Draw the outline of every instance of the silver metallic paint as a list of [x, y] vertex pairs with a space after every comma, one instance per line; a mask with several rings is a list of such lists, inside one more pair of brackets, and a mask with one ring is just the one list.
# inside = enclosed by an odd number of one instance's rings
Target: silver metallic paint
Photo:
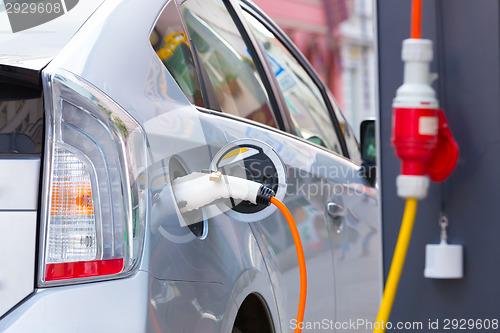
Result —
[[[170, 185], [169, 160], [173, 157], [180, 159], [190, 172], [208, 168], [212, 158], [219, 149], [233, 140], [250, 137], [264, 141], [273, 147], [283, 160], [288, 173], [303, 172], [303, 177], [288, 177], [289, 193], [284, 201], [298, 214], [305, 211], [304, 219], [297, 218], [304, 239], [309, 276], [309, 293], [305, 320], [312, 321], [324, 318], [336, 320], [363, 315], [374, 318], [381, 287], [380, 246], [380, 227], [377, 189], [367, 187], [365, 180], [356, 172], [360, 167], [344, 158], [287, 135], [229, 117], [199, 111], [190, 104], [150, 46], [149, 35], [154, 22], [164, 5], [164, 0], [148, 1], [148, 5], [136, 0], [106, 1], [44, 71], [48, 73], [61, 68], [80, 76], [108, 95], [135, 118], [145, 130], [149, 145], [147, 169], [151, 200], [146, 226], [145, 248], [138, 274], [129, 278], [83, 285], [41, 289], [0, 321], [0, 331], [15, 332], [44, 331], [51, 332], [64, 331], [107, 332], [119, 329], [125, 332], [152, 331], [229, 332], [239, 307], [249, 293], [258, 293], [267, 302], [277, 331], [288, 331], [298, 303], [298, 269], [292, 241], [284, 219], [276, 212], [265, 220], [252, 224], [234, 222], [226, 214], [208, 220], [208, 236], [201, 241], [178, 223], [173, 197], [168, 195]], [[324, 214], [326, 206], [332, 200], [338, 200], [347, 212], [344, 231], [338, 234]], [[365, 188], [370, 195], [331, 195], [334, 186]], [[317, 195], [293, 193], [301, 185], [326, 187], [327, 191]], [[363, 253], [363, 241], [370, 231], [376, 234], [369, 242], [367, 253]], [[332, 168], [342, 171], [340, 176], [333, 176], [324, 171]], [[315, 236], [309, 239], [304, 233], [306, 229], [315, 231]]]

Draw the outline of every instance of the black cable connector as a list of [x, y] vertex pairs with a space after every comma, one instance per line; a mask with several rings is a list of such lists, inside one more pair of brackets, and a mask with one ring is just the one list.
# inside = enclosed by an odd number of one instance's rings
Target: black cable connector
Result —
[[271, 197], [275, 196], [275, 192], [270, 188], [263, 185], [261, 185], [257, 194], [256, 200], [257, 204], [262, 204], [268, 206], [270, 205], [270, 201]]

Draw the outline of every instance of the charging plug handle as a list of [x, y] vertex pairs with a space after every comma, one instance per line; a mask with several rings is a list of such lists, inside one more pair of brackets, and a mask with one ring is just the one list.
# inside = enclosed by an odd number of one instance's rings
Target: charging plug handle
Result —
[[223, 175], [219, 172], [201, 173], [203, 172], [195, 172], [186, 176], [178, 178], [172, 181], [172, 186], [177, 204], [181, 212], [184, 213], [204, 207], [219, 199], [226, 199], [231, 198], [235, 200], [247, 200], [254, 204], [260, 204], [269, 205], [271, 197], [275, 195], [273, 190], [256, 182], [241, 178], [232, 176]]

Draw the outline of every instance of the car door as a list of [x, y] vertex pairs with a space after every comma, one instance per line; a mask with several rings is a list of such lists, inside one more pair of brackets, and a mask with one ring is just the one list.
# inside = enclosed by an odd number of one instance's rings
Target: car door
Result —
[[[359, 211], [363, 211], [367, 205], [363, 203], [357, 207], [350, 203], [366, 199], [363, 191], [369, 192], [366, 182], [358, 173], [359, 165], [345, 157], [355, 155], [356, 143], [346, 141], [349, 130], [344, 121], [339, 122], [324, 90], [295, 57], [266, 53], [265, 42], [259, 41], [256, 29], [266, 31], [264, 35], [274, 36], [267, 26], [257, 27], [232, 1], [212, 0], [206, 1], [188, 0], [181, 3], [179, 7], [186, 29], [185, 36], [171, 36], [172, 44], [189, 45], [184, 51], [193, 53], [193, 61], [183, 65], [188, 71], [173, 67], [169, 69], [191, 103], [198, 106], [200, 122], [209, 145], [210, 155], [215, 155], [218, 149], [235, 140], [249, 138], [265, 142], [277, 152], [285, 165], [287, 173], [287, 194], [284, 201], [295, 217], [304, 245], [309, 275], [309, 290], [305, 321], [316, 325], [315, 330], [330, 329], [330, 325], [347, 315], [354, 315], [351, 308], [342, 304], [352, 304], [352, 296], [338, 291], [358, 280], [354, 273], [367, 278], [371, 281], [379, 281], [379, 276], [371, 270], [346, 270], [346, 277], [334, 275], [345, 269], [341, 257], [343, 245], [350, 257], [361, 244], [357, 221]], [[293, 242], [286, 221], [276, 212], [267, 218], [251, 225], [267, 267], [279, 313], [281, 329], [286, 332], [293, 327], [298, 301], [298, 271]], [[370, 237], [367, 242], [370, 250], [379, 246], [377, 237]], [[167, 54], [163, 62], [168, 68], [175, 56]], [[194, 70], [198, 73], [199, 82], [187, 75]], [[370, 251], [369, 262], [377, 255], [376, 251]], [[367, 300], [362, 298], [355, 301], [361, 304]], [[355, 188], [359, 193], [350, 195]]]
[[[329, 232], [330, 245], [333, 253], [335, 296], [336, 329], [340, 331], [353, 329], [345, 323], [363, 318], [374, 321], [381, 293], [381, 246], [378, 190], [368, 185], [360, 172], [360, 160], [358, 148], [352, 132], [333, 99], [304, 60], [276, 27], [272, 26], [269, 20], [259, 15], [255, 9], [248, 5], [244, 15], [261, 47], [286, 103], [289, 118], [292, 122], [292, 133], [303, 140], [296, 140], [295, 145], [316, 152], [314, 161], [309, 161], [310, 190], [305, 196], [312, 205], [324, 212], [323, 216]], [[316, 191], [316, 184], [320, 184], [321, 195], [314, 195]]]
[[[334, 294], [332, 256], [328, 235], [327, 225], [323, 221], [323, 209], [306, 197], [306, 193], [297, 192], [294, 188], [303, 186], [303, 182], [311, 181], [309, 163], [314, 160], [314, 153], [307, 144], [297, 144], [296, 139], [285, 132], [286, 126], [269, 80], [263, 73], [263, 64], [242, 22], [237, 20], [240, 9], [227, 2], [216, 0], [186, 0], [180, 7], [200, 70], [200, 80], [203, 86], [206, 104], [205, 108], [200, 108], [201, 116], [207, 128], [211, 126], [214, 133], [220, 133], [224, 135], [211, 135], [213, 147], [244, 138], [251, 138], [265, 142], [276, 150], [287, 167], [290, 193], [284, 201], [296, 216], [305, 246], [306, 256], [309, 260], [310, 288], [306, 316], [307, 320], [314, 321], [332, 317], [335, 299]], [[283, 331], [287, 331], [290, 326], [290, 320], [295, 318], [298, 301], [299, 290], [297, 262], [293, 241], [286, 222], [279, 212], [275, 212], [253, 229], [266, 263], [274, 289]], [[208, 12], [207, 5], [212, 9]]]

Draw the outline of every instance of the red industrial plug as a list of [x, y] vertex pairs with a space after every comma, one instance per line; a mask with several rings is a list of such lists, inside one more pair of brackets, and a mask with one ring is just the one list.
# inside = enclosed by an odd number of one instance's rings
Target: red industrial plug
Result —
[[450, 129], [445, 115], [443, 110], [438, 110], [439, 125], [438, 134], [438, 140], [436, 148], [434, 150], [433, 154], [427, 164], [427, 168], [428, 174], [431, 180], [437, 182], [442, 182], [452, 173], [457, 163], [459, 155], [459, 149]]
[[398, 89], [393, 104], [393, 123], [392, 142], [396, 150], [396, 154], [402, 161], [401, 175], [397, 178], [398, 195], [405, 198], [414, 198], [421, 199], [426, 196], [429, 183], [429, 177], [434, 181], [442, 181], [450, 175], [458, 161], [458, 147], [449, 128], [444, 112], [440, 108], [431, 84], [434, 78], [429, 71], [430, 63], [432, 59], [432, 44], [431, 40], [415, 39], [408, 39], [403, 42], [402, 58], [405, 63], [404, 84]]

